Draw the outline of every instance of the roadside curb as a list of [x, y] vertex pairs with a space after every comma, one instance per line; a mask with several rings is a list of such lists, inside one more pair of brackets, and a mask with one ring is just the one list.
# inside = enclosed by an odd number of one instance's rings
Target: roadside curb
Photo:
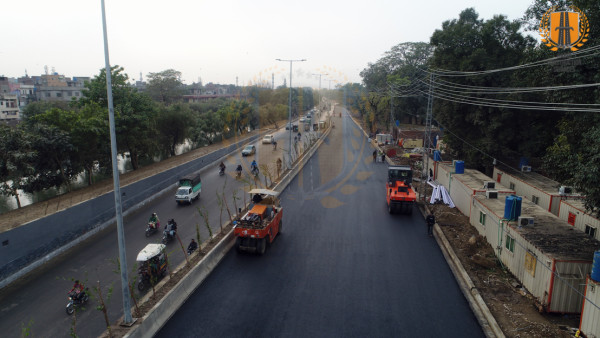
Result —
[[[169, 292], [150, 309], [146, 315], [136, 322], [124, 337], [138, 338], [154, 336], [168, 321], [171, 317], [186, 301], [191, 294], [197, 289], [234, 245], [235, 239], [232, 229], [212, 250], [208, 252], [204, 258], [194, 266], [190, 270]], [[295, 167], [278, 182], [273, 188], [273, 190], [281, 189], [281, 192], [287, 186], [300, 171], [318, 149], [329, 134], [331, 127], [329, 127], [321, 136], [309, 151], [303, 154], [299, 159]], [[142, 298], [142, 302], [149, 299], [152, 296], [148, 294]], [[176, 271], [182, 268], [187, 262], [183, 262], [177, 267]]]

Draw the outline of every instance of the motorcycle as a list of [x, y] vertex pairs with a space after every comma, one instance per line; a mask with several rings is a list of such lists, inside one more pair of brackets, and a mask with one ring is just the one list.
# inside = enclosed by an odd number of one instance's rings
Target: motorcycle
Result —
[[165, 229], [163, 232], [163, 234], [162, 243], [165, 244], [169, 243], [170, 241], [174, 239], [176, 231], [175, 232], [174, 230], [172, 235], [171, 232]]
[[84, 291], [81, 292], [84, 293], [78, 296], [76, 290], [69, 292], [68, 297], [68, 303], [66, 306], [66, 313], [69, 315], [73, 314], [75, 310], [75, 306], [80, 306], [87, 302], [89, 300], [89, 296], [88, 294], [89, 288], [86, 287]]
[[148, 237], [157, 232], [160, 226], [160, 223], [158, 222], [148, 222], [145, 232], [146, 237]]
[[225, 168], [221, 167], [219, 169], [219, 176], [223, 176], [225, 173]]
[[259, 171], [258, 167], [253, 167], [251, 171], [251, 173], [254, 177], [258, 177]]

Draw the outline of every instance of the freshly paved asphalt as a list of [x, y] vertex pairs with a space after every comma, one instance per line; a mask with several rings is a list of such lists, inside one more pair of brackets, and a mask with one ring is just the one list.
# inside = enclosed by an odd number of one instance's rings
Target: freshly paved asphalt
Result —
[[[41, 269], [12, 285], [0, 290], [0, 337], [20, 337], [22, 327], [29, 327], [33, 337], [68, 337], [73, 318], [65, 314], [65, 306], [67, 302], [67, 293], [73, 285], [72, 279], [79, 279], [85, 282], [87, 286], [95, 286], [97, 281], [101, 281], [105, 297], [109, 292], [109, 287], [114, 285], [114, 290], [108, 304], [108, 312], [111, 323], [115, 323], [122, 314], [122, 301], [119, 275], [115, 273], [118, 255], [116, 226], [112, 226], [105, 231], [72, 250], [66, 255], [48, 264]], [[234, 189], [238, 190], [238, 207], [243, 203], [242, 188], [248, 188], [247, 184], [234, 179], [235, 166], [240, 163], [249, 171], [250, 162], [256, 157], [259, 164], [274, 163], [276, 157], [281, 155], [281, 150], [273, 151], [272, 145], [261, 145], [260, 140], [256, 143], [257, 155], [241, 159], [239, 150], [225, 158], [228, 176], [218, 177], [217, 163], [206, 168], [201, 174], [203, 184], [201, 198], [191, 206], [177, 206], [174, 199], [176, 181], [173, 182], [173, 190], [153, 200], [136, 212], [124, 219], [127, 248], [128, 268], [133, 271], [137, 254], [146, 244], [160, 242], [162, 235], [158, 232], [149, 238], [145, 237], [144, 232], [147, 220], [152, 212], [157, 212], [163, 227], [169, 218], [173, 218], [177, 221], [179, 234], [185, 247], [196, 233], [196, 223], [200, 226], [202, 240], [208, 240], [208, 232], [196, 208], [200, 206], [208, 210], [209, 220], [213, 233], [219, 231], [220, 217], [220, 208], [217, 203], [216, 192], [222, 193], [224, 186], [230, 209], [234, 211], [232, 193]], [[94, 337], [100, 335], [106, 328], [102, 313], [96, 310], [97, 301], [91, 300], [85, 308], [77, 313], [76, 332], [80, 337]], [[175, 266], [184, 261], [183, 253], [177, 242], [168, 243], [169, 261]], [[288, 134], [283, 131], [276, 133], [276, 139], [283, 145]], [[227, 218], [227, 211], [223, 210], [223, 223]], [[129, 276], [136, 275], [134, 270]], [[265, 179], [261, 175], [261, 183]]]
[[282, 232], [263, 256], [239, 254], [232, 249], [221, 263], [160, 331], [157, 337], [482, 337], [483, 333], [461, 292], [436, 242], [427, 236], [424, 220], [416, 208], [411, 216], [387, 214], [385, 198], [386, 165], [372, 163], [372, 149], [348, 117], [335, 118], [336, 128], [325, 143], [281, 196], [284, 211]]

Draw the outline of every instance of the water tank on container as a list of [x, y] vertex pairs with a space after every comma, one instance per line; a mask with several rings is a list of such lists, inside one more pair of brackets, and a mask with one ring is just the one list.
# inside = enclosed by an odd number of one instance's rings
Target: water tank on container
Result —
[[600, 282], [600, 250], [596, 251], [595, 251], [594, 255], [593, 264], [591, 272], [591, 277], [594, 281], [599, 282]]
[[520, 169], [524, 166], [529, 166], [529, 158], [525, 157], [521, 157], [520, 160], [519, 165], [519, 169]]
[[504, 219], [512, 220], [516, 221], [521, 214], [521, 211], [522, 197], [521, 197], [514, 195], [510, 195], [506, 197], [505, 202]]
[[464, 174], [464, 161], [460, 160], [459, 160], [455, 162], [455, 173], [458, 174]]
[[441, 155], [439, 150], [435, 150], [433, 154], [433, 160], [438, 162], [441, 161]]

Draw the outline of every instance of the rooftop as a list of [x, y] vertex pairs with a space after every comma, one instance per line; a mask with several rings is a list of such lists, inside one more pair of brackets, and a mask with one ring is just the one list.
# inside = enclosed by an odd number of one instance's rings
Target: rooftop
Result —
[[[553, 258], [561, 260], [579, 260], [590, 261], [593, 259], [595, 251], [600, 249], [600, 241], [592, 238], [583, 232], [567, 224], [567, 222], [560, 219], [524, 198], [522, 204], [521, 216], [534, 217], [534, 225], [521, 227], [517, 225], [517, 222], [509, 222], [509, 226], [517, 232], [524, 238], [542, 252]], [[499, 218], [503, 219], [505, 204], [505, 199], [487, 199], [483, 196], [478, 195], [473, 197], [478, 201], [485, 206]]]
[[504, 174], [512, 176], [528, 184], [533, 186], [546, 193], [550, 195], [559, 195], [559, 188], [563, 185], [558, 182], [544, 176], [536, 172], [523, 172], [515, 170], [515, 169], [503, 166], [496, 166], [496, 169], [504, 173]]

